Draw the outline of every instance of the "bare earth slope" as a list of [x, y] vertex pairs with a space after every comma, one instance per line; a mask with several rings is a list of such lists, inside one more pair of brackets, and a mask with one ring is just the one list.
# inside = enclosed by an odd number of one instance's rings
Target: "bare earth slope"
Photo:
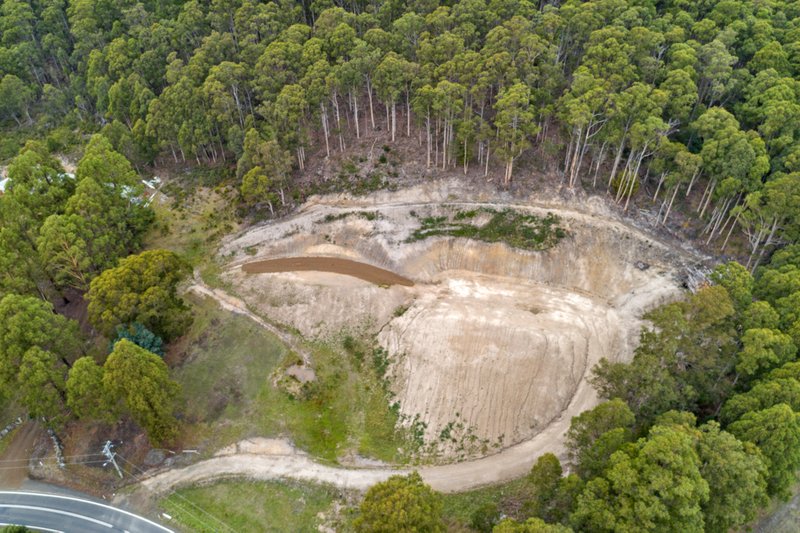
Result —
[[[427, 423], [426, 437], [432, 450], [454, 463], [420, 468], [421, 476], [438, 491], [462, 491], [523, 476], [542, 453], [552, 452], [564, 458], [563, 438], [572, 417], [597, 404], [597, 395], [586, 379], [592, 367], [602, 356], [624, 361], [632, 357], [644, 311], [678, 296], [685, 269], [699, 260], [694, 254], [662, 243], [609, 212], [601, 199], [588, 199], [576, 205], [536, 200], [503, 204], [529, 213], [557, 213], [570, 236], [546, 252], [527, 252], [499, 245], [443, 237], [406, 243], [420, 217], [490, 204], [480, 191], [465, 191], [459, 184], [444, 182], [394, 194], [377, 194], [367, 198], [325, 197], [309, 202], [296, 216], [252, 229], [227, 241], [221, 253], [232, 260], [225, 276], [248, 306], [271, 319], [297, 327], [303, 334], [325, 336], [351, 326], [373, 333], [393, 356], [391, 379], [407, 424], [414, 416]], [[360, 490], [403, 470], [392, 468], [340, 468], [322, 465], [282, 440], [254, 439], [220, 452], [219, 456], [182, 469], [162, 472], [142, 481], [146, 489], [161, 493], [177, 486], [232, 476], [258, 479], [293, 478]], [[240, 266], [254, 260], [307, 255], [337, 257], [365, 262], [409, 278], [415, 285], [383, 288], [360, 279], [324, 272], [245, 274]], [[218, 291], [203, 291], [226, 304], [232, 299]], [[449, 426], [452, 438], [441, 438], [442, 430]]]
[[[424, 428], [425, 454], [455, 462], [484, 455], [527, 440], [540, 433], [567, 410], [575, 414], [597, 401], [584, 379], [599, 359], [626, 360], [633, 354], [644, 311], [677, 296], [684, 255], [610, 214], [602, 201], [588, 200], [576, 207], [515, 202], [487, 202], [482, 192], [469, 191], [454, 182], [440, 182], [395, 193], [380, 193], [364, 198], [327, 197], [311, 200], [295, 216], [251, 229], [226, 243], [221, 254], [232, 259], [225, 278], [251, 308], [273, 320], [294, 327], [307, 337], [324, 337], [350, 328], [376, 335], [391, 357], [391, 387], [399, 402], [403, 424]], [[426, 217], [453, 217], [458, 212], [502, 207], [542, 217], [555, 212], [568, 235], [546, 251], [526, 251], [505, 245], [451, 237], [410, 238]], [[304, 258], [353, 259], [413, 280], [414, 286], [382, 285], [329, 272], [305, 271], [255, 274], [243, 272], [252, 262]]]

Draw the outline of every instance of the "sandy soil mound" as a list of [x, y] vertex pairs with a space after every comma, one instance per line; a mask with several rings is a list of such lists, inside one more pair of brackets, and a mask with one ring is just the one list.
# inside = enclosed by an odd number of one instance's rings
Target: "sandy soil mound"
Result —
[[[375, 334], [392, 358], [391, 383], [399, 403], [403, 424], [416, 426], [424, 432], [427, 452], [456, 459], [478, 456], [532, 438], [557, 419], [575, 415], [597, 401], [585, 380], [592, 367], [603, 357], [624, 361], [632, 356], [644, 311], [677, 296], [684, 265], [692, 259], [612, 216], [595, 200], [576, 206], [487, 203], [484, 193], [459, 190], [449, 181], [391, 194], [381, 193], [362, 199], [327, 197], [308, 203], [296, 216], [250, 230], [225, 244], [223, 254], [233, 262], [225, 277], [249, 305], [275, 320], [291, 325], [307, 336], [325, 336], [353, 327]], [[568, 236], [546, 251], [525, 251], [504, 245], [443, 236], [414, 241], [409, 238], [426, 217], [452, 217], [458, 210], [505, 207], [541, 217], [554, 212]], [[250, 261], [303, 256], [345, 257], [412, 279], [414, 286], [378, 287], [360, 279], [323, 272], [302, 272], [247, 275], [237, 267]]]

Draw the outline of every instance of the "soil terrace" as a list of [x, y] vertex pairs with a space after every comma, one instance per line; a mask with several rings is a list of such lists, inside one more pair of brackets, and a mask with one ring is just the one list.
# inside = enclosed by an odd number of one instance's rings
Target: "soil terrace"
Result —
[[410, 287], [414, 285], [413, 281], [387, 270], [364, 263], [342, 258], [330, 257], [289, 257], [250, 262], [242, 265], [242, 271], [249, 274], [306, 271], [328, 272], [350, 276], [381, 286], [401, 285]]

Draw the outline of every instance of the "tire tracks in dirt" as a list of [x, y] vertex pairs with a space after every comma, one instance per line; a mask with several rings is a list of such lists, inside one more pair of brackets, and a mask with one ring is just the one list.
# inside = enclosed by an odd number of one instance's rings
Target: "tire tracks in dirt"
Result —
[[245, 316], [255, 322], [260, 326], [276, 336], [302, 358], [304, 365], [310, 368], [312, 358], [310, 352], [299, 344], [295, 336], [281, 329], [266, 321], [259, 316], [251, 312], [243, 301], [227, 293], [221, 289], [208, 287], [196, 271], [192, 284], [187, 289], [187, 291], [203, 296], [212, 298], [224, 309], [233, 313]]

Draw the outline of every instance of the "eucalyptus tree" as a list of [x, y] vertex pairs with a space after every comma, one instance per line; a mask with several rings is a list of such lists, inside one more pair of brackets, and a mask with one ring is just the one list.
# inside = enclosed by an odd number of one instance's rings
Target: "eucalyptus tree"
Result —
[[494, 106], [496, 114], [494, 122], [496, 127], [499, 146], [497, 152], [505, 161], [504, 185], [508, 186], [512, 179], [514, 161], [527, 149], [531, 146], [531, 139], [536, 133], [538, 129], [535, 118], [535, 112], [531, 103], [532, 96], [530, 90], [525, 84], [517, 83], [498, 93]]

